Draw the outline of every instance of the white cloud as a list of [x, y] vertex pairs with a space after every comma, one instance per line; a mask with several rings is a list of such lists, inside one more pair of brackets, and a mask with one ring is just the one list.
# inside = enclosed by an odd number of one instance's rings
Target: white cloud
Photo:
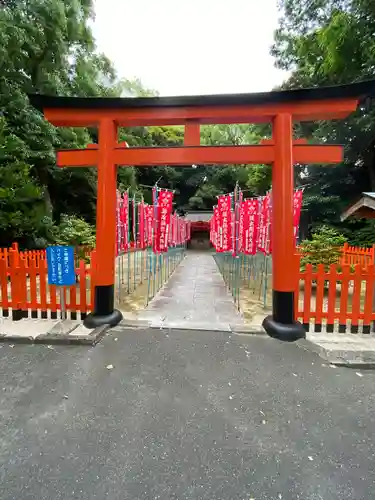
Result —
[[132, 78], [137, 76], [148, 87], [157, 89], [161, 95], [178, 95], [253, 92], [270, 90], [286, 78], [286, 74], [275, 68], [273, 59], [269, 53], [278, 19], [276, 0], [96, 0], [96, 18], [93, 29], [99, 50], [105, 53], [114, 63], [120, 77]]

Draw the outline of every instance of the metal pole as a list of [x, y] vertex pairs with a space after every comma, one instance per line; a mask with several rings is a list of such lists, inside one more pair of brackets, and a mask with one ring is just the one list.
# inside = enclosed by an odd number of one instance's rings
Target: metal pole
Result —
[[158, 260], [158, 291], [159, 291], [161, 287], [162, 271], [162, 255], [160, 252]]
[[154, 252], [153, 251], [151, 255], [152, 261], [152, 282], [152, 297], [156, 296], [155, 295], [156, 279], [156, 256]]
[[141, 281], [139, 282], [143, 283], [143, 278], [144, 264], [145, 250], [143, 249], [141, 249]]
[[268, 257], [266, 254], [265, 259], [264, 283], [263, 292], [264, 290], [263, 297], [263, 304], [264, 308], [266, 307], [267, 299], [267, 295], [268, 269]]
[[123, 259], [124, 255], [125, 254], [121, 253], [119, 262], [120, 262], [121, 281], [122, 284], [124, 284], [124, 263]]
[[234, 205], [234, 215], [235, 219], [234, 223], [235, 227], [235, 244], [234, 248], [235, 268], [235, 304], [236, 302], [239, 309], [239, 297], [240, 293], [239, 280], [239, 272], [240, 272], [238, 251], [239, 249], [239, 209], [240, 191], [239, 186], [237, 181], [235, 188]]
[[59, 291], [60, 293], [60, 302], [61, 316], [61, 320], [63, 321], [67, 319], [66, 311], [65, 298], [64, 291], [65, 293], [64, 287], [60, 287]]
[[127, 253], [127, 292], [129, 295], [130, 291], [130, 247], [131, 249], [130, 240], [130, 220], [129, 213], [130, 215], [129, 204], [130, 200], [129, 199], [129, 188], [128, 190], [127, 202], [128, 204], [127, 210], [128, 226], [128, 234]]
[[154, 213], [153, 230], [152, 228], [153, 234], [153, 297], [155, 296], [156, 280], [157, 268], [157, 264], [156, 245], [155, 245], [157, 234], [157, 217], [158, 195], [158, 190], [157, 183], [156, 183], [153, 189], [153, 205]]
[[118, 303], [122, 302], [121, 301], [121, 263], [122, 255], [119, 254], [116, 258], [116, 265], [118, 276], [117, 275], [118, 287]]
[[132, 214], [133, 212], [133, 221], [132, 219], [133, 234], [134, 251], [133, 260], [133, 286], [134, 286], [133, 290], [135, 290], [136, 286], [136, 282], [137, 262], [137, 249], [136, 242], [137, 238], [136, 223], [137, 225], [136, 218], [136, 211], [135, 194], [133, 194], [133, 199], [132, 203], [133, 207]]
[[146, 305], [147, 307], [148, 303], [150, 296], [151, 276], [152, 264], [151, 259], [152, 249], [151, 251], [148, 247], [147, 252], [146, 270], [147, 284], [147, 294]]

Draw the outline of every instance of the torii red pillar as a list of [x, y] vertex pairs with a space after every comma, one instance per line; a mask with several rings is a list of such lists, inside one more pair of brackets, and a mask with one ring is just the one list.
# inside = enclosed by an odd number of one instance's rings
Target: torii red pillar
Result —
[[294, 340], [305, 337], [305, 331], [301, 323], [295, 321], [294, 302], [295, 285], [296, 281], [294, 263], [291, 258], [295, 253], [295, 246], [293, 222], [293, 201], [294, 185], [292, 116], [287, 113], [277, 114], [273, 121], [273, 140], [275, 147], [275, 157], [272, 170], [272, 236], [273, 282], [273, 314], [264, 319], [263, 326], [269, 335], [286, 340]]
[[94, 268], [94, 311], [85, 318], [84, 323], [86, 327], [91, 328], [105, 324], [116, 325], [123, 319], [120, 311], [114, 308], [114, 297], [115, 267], [114, 262], [116, 251], [116, 202], [117, 170], [113, 158], [113, 150], [117, 144], [117, 126], [114, 121], [109, 118], [105, 118], [100, 121], [98, 129], [99, 134], [97, 173], [97, 220], [96, 243], [97, 256], [102, 259], [100, 263], [100, 273]]

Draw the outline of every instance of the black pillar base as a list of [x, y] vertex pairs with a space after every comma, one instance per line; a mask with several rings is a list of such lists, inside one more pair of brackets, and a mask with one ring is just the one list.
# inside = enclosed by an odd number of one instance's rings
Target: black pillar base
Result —
[[274, 320], [273, 316], [268, 316], [264, 319], [262, 324], [267, 333], [270, 337], [275, 338], [282, 341], [291, 342], [301, 339], [306, 337], [306, 333], [301, 323], [296, 322], [289, 324], [280, 323]]
[[292, 342], [306, 337], [306, 333], [301, 323], [295, 321], [294, 310], [294, 292], [280, 291], [273, 290], [273, 315], [265, 318], [262, 325], [270, 337], [276, 338], [282, 341]]
[[122, 313], [118, 310], [114, 308], [114, 285], [101, 285], [95, 287], [94, 307], [94, 311], [87, 315], [83, 322], [85, 327], [91, 329], [104, 325], [115, 326], [123, 319]]
[[105, 315], [97, 315], [93, 312], [87, 315], [83, 322], [84, 326], [89, 329], [100, 327], [98, 326], [108, 325], [112, 327], [117, 325], [122, 321], [123, 317], [122, 313], [118, 309], [114, 309], [111, 314]]

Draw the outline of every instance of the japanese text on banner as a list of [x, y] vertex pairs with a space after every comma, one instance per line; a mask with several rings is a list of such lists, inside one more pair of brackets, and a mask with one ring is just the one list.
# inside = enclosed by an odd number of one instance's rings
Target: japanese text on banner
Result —
[[145, 208], [145, 216], [146, 236], [146, 241], [148, 246], [152, 246], [153, 238], [153, 233], [154, 207], [150, 205], [146, 205]]
[[258, 239], [259, 219], [259, 205], [257, 199], [249, 199], [244, 202], [245, 206], [244, 209], [244, 231], [243, 235], [244, 247], [244, 253], [250, 255], [255, 255], [257, 250]]
[[218, 196], [219, 223], [220, 241], [220, 250], [217, 251], [227, 252], [232, 249], [232, 237], [231, 214], [231, 196], [229, 195]]
[[168, 237], [170, 229], [173, 199], [173, 193], [170, 191], [160, 191], [158, 198], [158, 220], [156, 244], [156, 248], [158, 252], [168, 252]]

